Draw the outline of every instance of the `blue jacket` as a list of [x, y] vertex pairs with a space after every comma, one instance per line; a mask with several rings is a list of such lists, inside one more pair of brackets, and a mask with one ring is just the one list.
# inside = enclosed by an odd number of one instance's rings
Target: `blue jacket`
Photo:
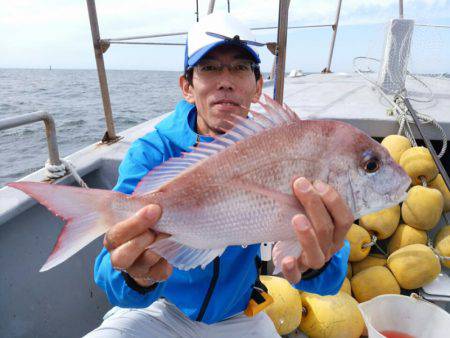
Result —
[[[175, 270], [167, 281], [159, 283], [156, 288], [145, 293], [129, 286], [121, 273], [112, 268], [109, 254], [104, 247], [96, 260], [94, 274], [95, 281], [106, 293], [110, 302], [115, 305], [122, 307], [138, 308], [147, 307], [160, 297], [164, 297], [174, 304], [186, 315], [192, 319], [210, 324], [223, 320], [242, 311], [247, 307], [254, 284], [258, 276], [256, 261], [260, 254], [260, 246], [255, 244], [247, 247], [235, 246], [228, 247], [223, 254], [208, 265], [204, 270], [199, 267], [188, 271]], [[182, 100], [173, 113], [158, 124], [156, 129], [133, 143], [120, 166], [118, 182], [114, 189], [123, 193], [131, 194], [140, 180], [149, 170], [172, 157], [180, 156], [182, 151], [189, 151], [188, 147], [194, 145], [198, 139], [211, 142], [211, 138], [199, 135], [195, 132], [196, 118], [196, 107]], [[338, 293], [346, 274], [350, 248], [347, 241], [343, 248], [333, 256], [329, 264], [323, 272], [312, 279], [299, 281], [294, 287], [300, 290], [325, 295]]]

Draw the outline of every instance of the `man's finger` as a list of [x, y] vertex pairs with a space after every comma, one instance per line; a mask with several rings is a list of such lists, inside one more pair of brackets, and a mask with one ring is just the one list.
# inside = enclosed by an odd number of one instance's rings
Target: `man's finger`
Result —
[[172, 273], [173, 268], [172, 267], [164, 258], [161, 258], [157, 263], [150, 268], [149, 273], [149, 277], [158, 282], [163, 281], [168, 279]]
[[300, 214], [293, 217], [292, 222], [295, 231], [299, 241], [302, 247], [302, 254], [299, 259], [301, 264], [307, 267], [314, 269], [320, 269], [324, 265], [325, 261], [325, 256], [319, 244], [317, 236], [312, 227], [307, 217]]
[[314, 187], [304, 178], [302, 177], [294, 182], [294, 192], [297, 197], [305, 209], [305, 211], [310, 221], [319, 240], [320, 247], [324, 253], [326, 253], [333, 241], [333, 232], [334, 228], [333, 221], [326, 207], [322, 201], [321, 197]]
[[148, 249], [146, 249], [127, 270], [128, 274], [134, 277], [139, 277], [143, 278], [148, 277], [149, 269], [156, 264], [161, 258], [158, 254]]
[[329, 212], [334, 222], [334, 232], [333, 239], [334, 247], [340, 247], [344, 239], [354, 220], [353, 214], [348, 206], [344, 200], [339, 194], [336, 190], [329, 186], [323, 193], [318, 192], [322, 195], [321, 196], [322, 200]]
[[297, 264], [297, 262], [295, 258], [291, 256], [287, 256], [289, 257], [284, 257], [281, 263], [281, 266], [284, 277], [291, 283], [295, 284], [299, 282], [301, 278], [301, 273]]
[[110, 252], [110, 256], [111, 262], [113, 267], [117, 269], [127, 269], [134, 264], [135, 260], [142, 254], [147, 247], [155, 241], [156, 236], [152, 231], [147, 231], [133, 238]]
[[104, 245], [108, 251], [110, 251], [118, 247], [129, 240], [146, 231], [154, 225], [159, 219], [161, 215], [161, 208], [157, 205], [149, 205], [138, 211], [135, 215], [128, 219], [118, 223], [109, 230], [107, 232], [104, 239]]

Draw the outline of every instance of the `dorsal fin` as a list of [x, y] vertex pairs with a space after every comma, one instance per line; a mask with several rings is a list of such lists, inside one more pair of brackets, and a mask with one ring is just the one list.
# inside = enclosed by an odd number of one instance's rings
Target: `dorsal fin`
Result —
[[224, 127], [225, 133], [214, 138], [213, 142], [199, 142], [195, 147], [190, 147], [191, 152], [184, 152], [181, 157], [171, 158], [167, 161], [156, 167], [144, 176], [135, 189], [133, 195], [149, 193], [160, 188], [186, 170], [195, 166], [200, 162], [209, 158], [243, 140], [280, 125], [293, 123], [299, 120], [296, 114], [286, 105], [282, 106], [268, 96], [264, 94], [265, 99], [265, 103], [258, 101], [265, 113], [261, 113], [248, 109], [252, 114], [253, 118], [245, 118], [232, 114], [224, 122], [227, 128]]

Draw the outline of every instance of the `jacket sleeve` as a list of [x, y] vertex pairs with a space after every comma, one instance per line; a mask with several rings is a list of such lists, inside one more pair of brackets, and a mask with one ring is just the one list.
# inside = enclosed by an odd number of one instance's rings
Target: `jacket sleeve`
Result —
[[164, 289], [165, 283], [163, 282], [157, 284], [156, 288], [144, 293], [136, 291], [128, 286], [121, 272], [112, 268], [109, 253], [104, 247], [97, 257], [94, 268], [94, 280], [97, 285], [104, 290], [110, 303], [117, 306], [127, 308], [140, 308], [147, 307], [150, 305], [161, 296]]
[[347, 267], [350, 250], [350, 243], [345, 239], [344, 245], [332, 258], [325, 270], [317, 276], [308, 280], [302, 280], [293, 286], [299, 290], [318, 294], [323, 296], [336, 294], [340, 290], [347, 273]]
[[[104, 247], [96, 259], [94, 267], [94, 279], [96, 283], [106, 294], [111, 304], [122, 307], [131, 307], [135, 308], [142, 307], [147, 307], [160, 297], [164, 288], [164, 282], [160, 283], [153, 289], [144, 292], [140, 292], [130, 287], [121, 272], [114, 269], [112, 266], [109, 253]], [[162, 162], [163, 156], [161, 152], [157, 148], [139, 140], [133, 144], [119, 167], [119, 176], [117, 184], [113, 190], [119, 191], [126, 194], [131, 194], [142, 177], [146, 175], [149, 170]]]

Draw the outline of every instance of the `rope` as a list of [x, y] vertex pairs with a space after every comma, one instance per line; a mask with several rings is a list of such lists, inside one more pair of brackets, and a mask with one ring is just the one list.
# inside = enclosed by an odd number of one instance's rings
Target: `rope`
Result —
[[[404, 128], [407, 128], [404, 132], [405, 136], [409, 139], [414, 146], [418, 146], [414, 138], [412, 131], [410, 127], [410, 123], [414, 123], [413, 118], [409, 115], [408, 110], [405, 105], [403, 97], [398, 95], [394, 100], [396, 104], [394, 111], [398, 114], [396, 117], [400, 125], [399, 129], [398, 134], [402, 133]], [[443, 129], [435, 119], [428, 115], [420, 113], [416, 114], [422, 124], [431, 124], [435, 126], [439, 131], [441, 135], [442, 143], [442, 147], [440, 153], [437, 155], [440, 159], [445, 154], [447, 147], [447, 137]]]
[[47, 172], [47, 179], [55, 179], [63, 177], [67, 174], [71, 174], [75, 180], [81, 187], [85, 188], [89, 188], [80, 176], [76, 170], [73, 164], [69, 161], [61, 159], [61, 165], [52, 165], [48, 159], [45, 164], [45, 168]]
[[362, 247], [364, 249], [368, 247], [376, 246], [381, 253], [386, 257], [388, 257], [387, 253], [385, 252], [377, 242], [378, 239], [377, 236], [372, 234], [371, 238], [371, 242], [363, 244]]
[[[403, 98], [401, 95], [397, 95], [394, 102], [388, 95], [386, 95], [379, 84], [373, 81], [362, 73], [360, 69], [356, 65], [356, 61], [362, 59], [370, 60], [380, 62], [378, 59], [367, 57], [357, 57], [353, 59], [353, 70], [368, 82], [373, 85], [378, 92], [390, 103], [392, 107], [388, 112], [389, 115], [396, 113], [396, 118], [400, 126], [399, 129], [398, 134], [404, 133], [405, 135], [410, 141], [413, 146], [417, 146], [414, 135], [409, 124], [414, 122], [407, 109], [403, 102]], [[417, 113], [417, 116], [422, 123], [423, 124], [431, 124], [439, 130], [443, 144], [440, 152], [437, 157], [440, 158], [445, 154], [447, 147], [447, 137], [443, 129], [436, 120], [427, 114]], [[430, 88], [416, 77], [407, 72], [407, 74], [417, 80], [428, 89], [431, 95], [430, 98], [432, 100], [433, 94]], [[428, 100], [423, 102], [429, 102]], [[408, 99], [412, 99], [408, 97]]]
[[372, 246], [376, 245], [377, 239], [378, 238], [374, 235], [372, 235], [371, 238], [371, 242], [366, 243], [362, 245], [363, 250], [364, 249], [368, 247], [372, 247]]
[[439, 259], [442, 262], [450, 261], [450, 256], [445, 256], [440, 254], [434, 246], [433, 242], [429, 236], [427, 245]]

